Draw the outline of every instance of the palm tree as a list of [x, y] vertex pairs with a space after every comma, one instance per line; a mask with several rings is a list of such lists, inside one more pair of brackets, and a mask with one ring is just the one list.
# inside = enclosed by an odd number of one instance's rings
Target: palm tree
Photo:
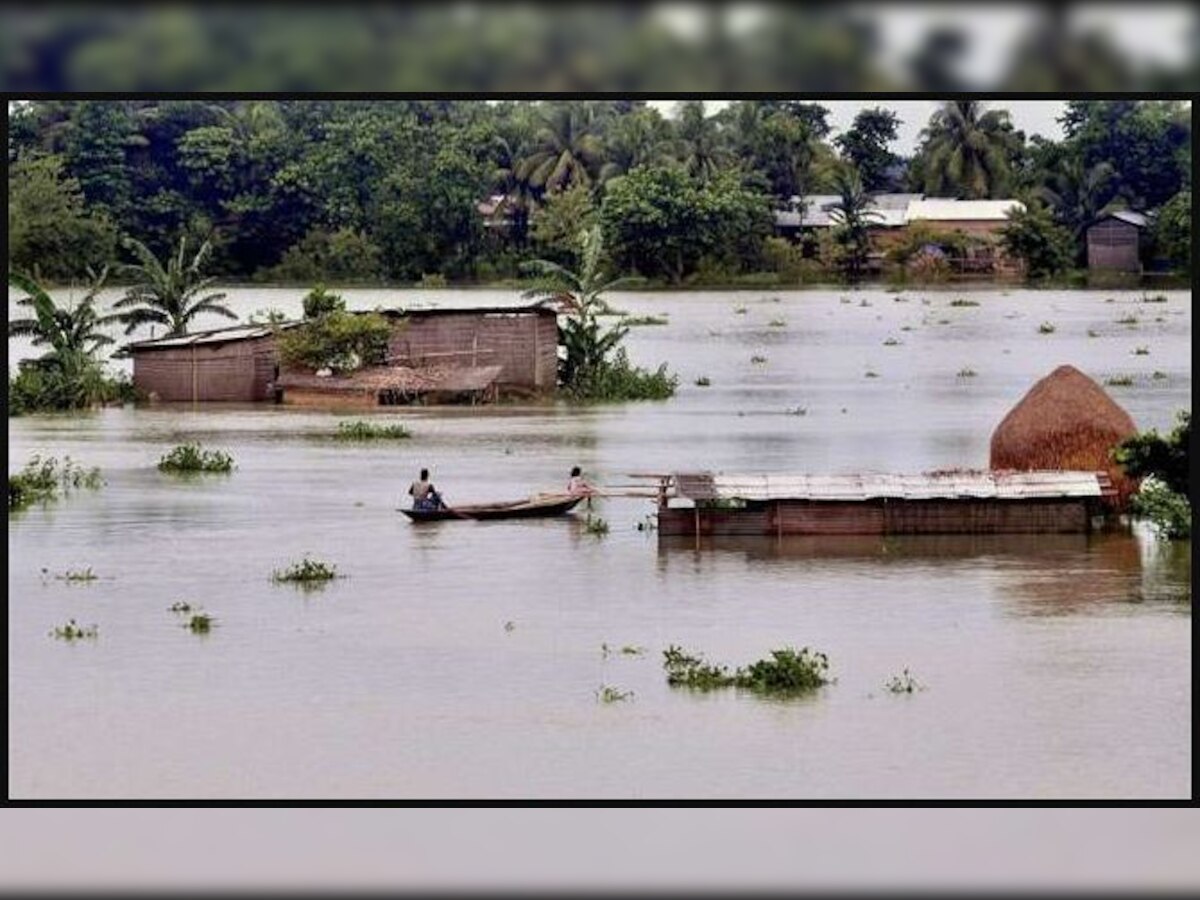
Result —
[[540, 126], [536, 131], [532, 151], [517, 167], [516, 174], [538, 191], [564, 189], [574, 184], [591, 185], [594, 180], [593, 173], [598, 171], [602, 155], [601, 141], [584, 113], [571, 106], [556, 106], [548, 114], [539, 113]]
[[522, 163], [521, 150], [516, 137], [510, 138], [503, 135], [494, 135], [493, 143], [495, 166], [492, 172], [491, 180], [494, 187], [503, 193], [504, 199], [495, 211], [498, 216], [507, 211], [511, 217], [511, 233], [514, 243], [521, 247], [525, 244], [528, 232], [530, 216], [535, 200], [535, 190]]
[[594, 373], [606, 364], [608, 353], [617, 347], [628, 331], [628, 326], [617, 325], [603, 330], [597, 317], [609, 308], [602, 297], [603, 293], [641, 280], [628, 277], [607, 279], [603, 264], [603, 244], [600, 226], [594, 226], [580, 234], [581, 251], [579, 271], [574, 271], [548, 260], [540, 259], [523, 264], [524, 269], [538, 276], [538, 283], [522, 295], [526, 299], [554, 299], [567, 314], [566, 323], [559, 329], [559, 337], [567, 352], [566, 359], [560, 362], [560, 375], [564, 385], [573, 385]]
[[8, 337], [30, 337], [35, 346], [50, 347], [39, 359], [22, 361], [17, 382], [10, 385], [9, 409], [69, 409], [86, 408], [110, 398], [114, 387], [105, 376], [103, 367], [94, 355], [99, 348], [113, 343], [113, 339], [98, 329], [112, 317], [99, 316], [96, 311], [97, 296], [109, 273], [106, 268], [97, 273], [89, 268], [90, 284], [83, 298], [72, 307], [59, 307], [35, 279], [16, 272], [9, 272], [8, 284], [27, 294], [16, 302], [20, 306], [32, 310], [33, 316], [9, 321]]
[[1010, 178], [1010, 154], [1018, 140], [1005, 110], [984, 111], [982, 103], [974, 100], [954, 100], [947, 103], [931, 117], [929, 124], [922, 132], [922, 143], [919, 152], [922, 187], [926, 193], [936, 196], [951, 196], [963, 199], [978, 199], [998, 196], [1008, 189]]
[[831, 216], [836, 222], [833, 236], [840, 249], [840, 263], [850, 280], [857, 279], [866, 262], [870, 251], [869, 228], [871, 221], [879, 218], [879, 213], [873, 208], [874, 198], [864, 190], [858, 169], [846, 164], [833, 177], [840, 199], [830, 207]]
[[666, 123], [652, 110], [635, 110], [615, 120], [608, 129], [605, 147], [606, 160], [600, 170], [599, 179], [602, 184], [628, 172], [635, 167], [661, 162], [671, 157], [671, 145], [666, 136]]
[[1073, 241], [1079, 252], [1085, 252], [1086, 242], [1083, 238], [1086, 229], [1111, 200], [1115, 193], [1112, 188], [1115, 181], [1116, 172], [1108, 162], [1102, 161], [1090, 167], [1085, 166], [1078, 154], [1071, 154], [1046, 174], [1044, 183], [1037, 189], [1038, 196], [1052, 208], [1058, 221], [1071, 229]]
[[82, 299], [72, 307], [59, 307], [39, 283], [33, 278], [18, 272], [8, 272], [8, 285], [24, 292], [26, 296], [16, 301], [17, 305], [34, 311], [32, 317], [11, 320], [8, 325], [8, 337], [30, 337], [34, 346], [49, 346], [49, 351], [39, 361], [65, 369], [73, 366], [84, 358], [91, 358], [99, 348], [114, 343], [113, 338], [98, 329], [112, 318], [98, 315], [96, 309], [97, 296], [104, 286], [109, 271], [106, 266], [99, 273], [89, 268], [89, 286]]
[[729, 161], [729, 153], [715, 122], [705, 116], [703, 101], [686, 101], [679, 104], [677, 116], [677, 153], [688, 173], [705, 182], [718, 172]]
[[191, 259], [187, 260], [187, 238], [181, 236], [176, 254], [168, 259], [165, 267], [144, 244], [130, 237], [124, 243], [141, 262], [137, 264], [121, 266], [123, 271], [133, 276], [137, 283], [128, 289], [124, 297], [114, 304], [114, 309], [129, 310], [118, 315], [127, 335], [143, 324], [161, 324], [167, 326], [167, 337], [187, 334], [189, 324], [197, 315], [209, 313], [236, 320], [237, 314], [217, 302], [225, 298], [225, 293], [213, 293], [199, 296], [215, 281], [215, 277], [201, 277], [200, 270], [211, 248], [211, 243], [205, 240]]

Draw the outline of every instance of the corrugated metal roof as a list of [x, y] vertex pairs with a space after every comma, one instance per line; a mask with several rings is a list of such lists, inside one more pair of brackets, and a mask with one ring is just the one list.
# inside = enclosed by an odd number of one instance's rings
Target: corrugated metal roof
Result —
[[920, 199], [910, 201], [906, 213], [908, 222], [919, 219], [938, 221], [957, 221], [1004, 220], [1011, 209], [1024, 209], [1024, 205], [1020, 201], [1011, 199], [995, 200]]
[[[132, 342], [127, 345], [127, 349], [135, 350], [154, 349], [165, 349], [254, 339], [269, 336], [272, 332], [270, 327], [262, 325], [251, 325], [247, 324], [187, 334], [175, 337], [168, 337]], [[285, 328], [294, 327], [298, 322], [283, 323], [278, 327]]]
[[963, 498], [998, 499], [1028, 499], [1042, 497], [1100, 497], [1105, 491], [1097, 473], [1073, 471], [956, 471], [905, 475], [868, 473], [848, 475], [678, 473], [674, 476], [677, 495], [695, 500], [860, 500], [890, 498], [911, 500]]
[[[881, 227], [900, 227], [916, 219], [947, 221], [1004, 220], [1008, 211], [1014, 208], [1024, 208], [1020, 201], [1010, 199], [972, 201], [952, 199], [925, 199], [922, 194], [902, 193], [884, 193], [873, 196], [871, 224]], [[839, 194], [812, 194], [802, 198], [792, 197], [792, 208], [775, 212], [776, 225], [780, 227], [831, 227], [837, 224], [838, 216], [834, 208], [840, 200]], [[800, 203], [804, 204], [802, 214], [798, 208]]]
[[1100, 217], [1099, 221], [1110, 217], [1136, 226], [1140, 228], [1144, 228], [1148, 226], [1149, 222], [1148, 215], [1130, 210], [1117, 210]]

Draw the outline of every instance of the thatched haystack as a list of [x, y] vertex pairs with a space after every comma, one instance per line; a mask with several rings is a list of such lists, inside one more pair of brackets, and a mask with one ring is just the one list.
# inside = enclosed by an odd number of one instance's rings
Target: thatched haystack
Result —
[[1117, 492], [1116, 507], [1122, 510], [1137, 486], [1110, 457], [1110, 449], [1137, 432], [1134, 421], [1096, 382], [1072, 366], [1064, 364], [1036, 383], [999, 424], [991, 437], [990, 468], [1023, 470], [1044, 469], [1107, 471]]

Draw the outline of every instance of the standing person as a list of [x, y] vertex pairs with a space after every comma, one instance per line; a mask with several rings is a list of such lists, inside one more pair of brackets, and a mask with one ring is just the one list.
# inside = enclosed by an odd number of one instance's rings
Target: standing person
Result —
[[410, 485], [408, 492], [413, 499], [413, 509], [422, 510], [434, 510], [445, 507], [441, 497], [429, 479], [429, 472], [427, 468], [422, 468], [418, 479]]
[[590, 498], [596, 493], [596, 489], [583, 478], [579, 465], [571, 469], [569, 480], [567, 484], [567, 494], [574, 496], [581, 496]]

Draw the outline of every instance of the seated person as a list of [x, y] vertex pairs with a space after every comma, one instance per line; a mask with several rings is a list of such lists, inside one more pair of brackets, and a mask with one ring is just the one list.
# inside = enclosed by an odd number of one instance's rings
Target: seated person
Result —
[[589, 497], [593, 496], [596, 492], [595, 488], [588, 483], [582, 476], [580, 467], [576, 466], [571, 469], [566, 491], [570, 496], [580, 496]]
[[436, 510], [446, 508], [439, 494], [430, 481], [428, 469], [424, 468], [420, 472], [419, 479], [411, 484], [408, 492], [413, 498], [413, 510]]

